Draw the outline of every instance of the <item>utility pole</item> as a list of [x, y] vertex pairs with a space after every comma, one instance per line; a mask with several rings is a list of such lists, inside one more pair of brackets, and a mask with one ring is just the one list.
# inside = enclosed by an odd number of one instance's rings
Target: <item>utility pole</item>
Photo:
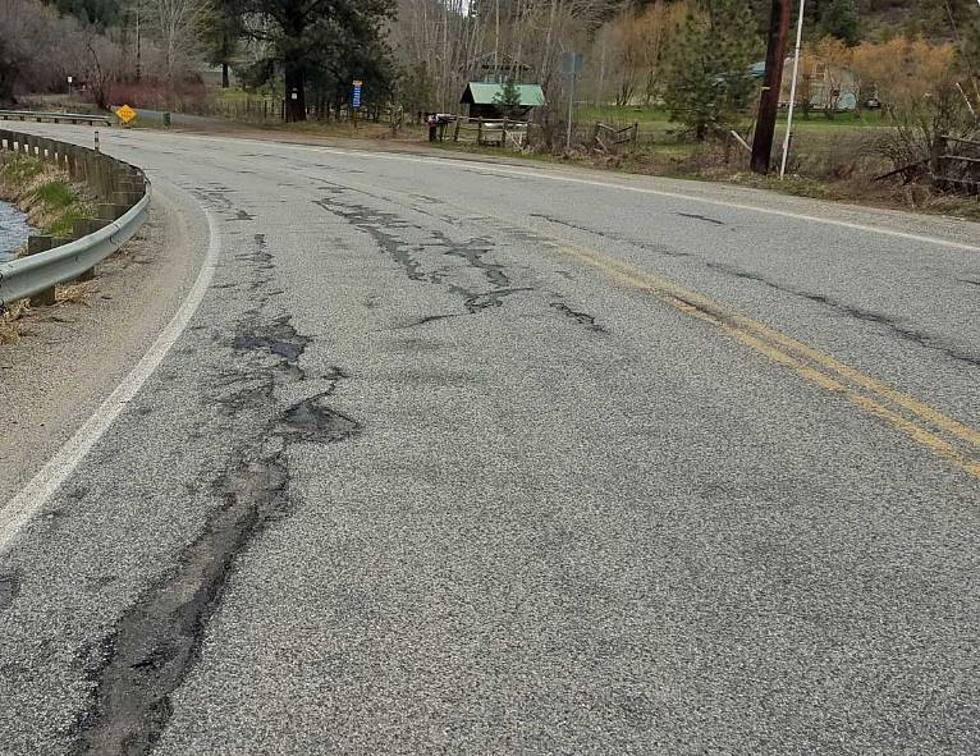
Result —
[[781, 89], [786, 42], [788, 34], [790, 14], [790, 0], [772, 0], [772, 4], [763, 89], [760, 100], [758, 116], [755, 129], [750, 167], [753, 171], [762, 174], [768, 174]]

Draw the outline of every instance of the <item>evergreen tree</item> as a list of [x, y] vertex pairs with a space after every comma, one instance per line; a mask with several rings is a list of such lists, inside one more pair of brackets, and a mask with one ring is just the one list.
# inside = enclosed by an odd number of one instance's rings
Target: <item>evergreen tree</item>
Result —
[[713, 0], [708, 14], [692, 11], [686, 20], [681, 35], [668, 54], [664, 98], [671, 120], [682, 124], [694, 133], [698, 140], [704, 140], [710, 131], [731, 126], [747, 106], [755, 87], [748, 71], [759, 48], [753, 10], [749, 5], [735, 0]]
[[306, 120], [307, 83], [316, 79], [322, 89], [329, 77], [331, 93], [346, 92], [351, 75], [359, 75], [367, 87], [369, 74], [377, 78], [376, 90], [390, 85], [389, 51], [382, 41], [382, 25], [394, 12], [394, 0], [243, 0], [243, 11], [249, 19], [249, 34], [269, 52], [251, 67], [252, 81], [270, 78], [281, 70], [283, 80], [287, 122]]
[[522, 114], [523, 110], [521, 106], [521, 93], [520, 89], [516, 84], [513, 78], [508, 78], [500, 87], [493, 99], [494, 104], [506, 119], [516, 119]]
[[62, 15], [72, 15], [80, 19], [97, 25], [104, 28], [117, 24], [121, 19], [121, 0], [48, 0]]
[[222, 87], [227, 89], [230, 85], [229, 70], [239, 49], [240, 41], [244, 33], [241, 0], [217, 0], [204, 8], [199, 35], [208, 63], [222, 68]]
[[860, 40], [858, 12], [855, 0], [833, 0], [820, 9], [818, 28], [821, 36], [830, 36], [840, 39], [849, 45], [854, 45]]

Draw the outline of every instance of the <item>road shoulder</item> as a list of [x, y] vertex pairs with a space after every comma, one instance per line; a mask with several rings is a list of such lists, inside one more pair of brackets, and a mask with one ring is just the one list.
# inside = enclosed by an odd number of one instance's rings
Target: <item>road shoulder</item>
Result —
[[16, 343], [0, 345], [0, 426], [7, 430], [0, 438], [0, 501], [11, 498], [94, 411], [142, 356], [177, 309], [200, 269], [207, 245], [207, 225], [205, 217], [189, 197], [171, 185], [161, 182], [155, 185], [150, 219], [135, 239], [101, 265], [94, 282], [84, 287], [84, 299], [33, 310], [18, 326], [22, 337]]

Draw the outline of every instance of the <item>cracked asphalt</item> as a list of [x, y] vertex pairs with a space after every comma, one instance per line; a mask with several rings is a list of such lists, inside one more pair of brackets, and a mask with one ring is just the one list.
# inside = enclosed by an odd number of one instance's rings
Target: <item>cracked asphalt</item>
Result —
[[[189, 327], [145, 386], [35, 518], [0, 553], [0, 754], [227, 753], [975, 753], [980, 751], [980, 435], [980, 225], [828, 204], [735, 188], [575, 170], [164, 133], [103, 130], [102, 149], [142, 167], [183, 219], [186, 254], [197, 260], [209, 243], [209, 215], [221, 241], [215, 277]], [[5, 501], [45, 460], [19, 453], [0, 480]], [[17, 124], [36, 133], [88, 143], [92, 133], [80, 128]], [[66, 407], [62, 436], [81, 422]], [[172, 295], [190, 287], [186, 276], [174, 276]]]

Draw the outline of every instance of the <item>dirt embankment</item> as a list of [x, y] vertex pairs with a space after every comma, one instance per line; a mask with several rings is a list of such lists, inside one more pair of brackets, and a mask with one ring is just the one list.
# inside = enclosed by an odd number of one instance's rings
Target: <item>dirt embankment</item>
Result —
[[[0, 164], [0, 200], [8, 202], [26, 214], [28, 223], [42, 234], [60, 238], [71, 237], [75, 220], [91, 217], [92, 203], [84, 188], [72, 183], [67, 174], [38, 159], [20, 155], [4, 156]], [[20, 335], [19, 321], [31, 310], [29, 301], [23, 300], [6, 307], [0, 307], [0, 344], [16, 342]], [[85, 292], [83, 284], [58, 288], [58, 302], [75, 302], [84, 300]], [[17, 252], [22, 255], [26, 253], [26, 242]]]
[[26, 214], [28, 223], [42, 234], [58, 237], [67, 237], [71, 235], [74, 221], [91, 216], [92, 202], [84, 188], [72, 182], [64, 171], [54, 168], [41, 160], [21, 155], [6, 156], [0, 163], [0, 199], [12, 204]]

